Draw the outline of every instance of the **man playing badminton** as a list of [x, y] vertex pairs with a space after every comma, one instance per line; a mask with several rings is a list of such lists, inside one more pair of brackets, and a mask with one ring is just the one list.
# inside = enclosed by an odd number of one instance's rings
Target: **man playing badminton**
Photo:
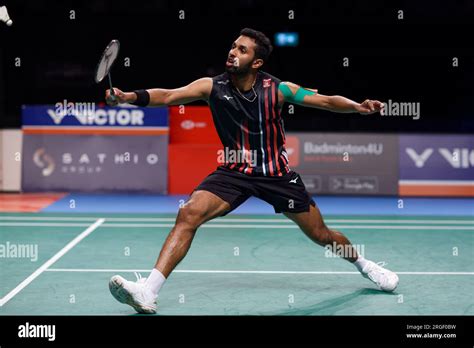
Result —
[[398, 285], [398, 275], [359, 255], [344, 235], [327, 227], [315, 203], [307, 191], [299, 175], [290, 169], [285, 144], [285, 134], [281, 112], [284, 102], [328, 110], [335, 112], [368, 114], [379, 112], [384, 106], [380, 101], [366, 100], [360, 104], [340, 96], [324, 96], [311, 89], [306, 89], [290, 82], [284, 82], [260, 70], [272, 51], [271, 43], [263, 33], [247, 28], [242, 30], [229, 51], [224, 74], [211, 78], [201, 78], [184, 87], [175, 89], [149, 89], [126, 93], [114, 88], [115, 98], [111, 98], [109, 91], [105, 92], [108, 105], [127, 103], [143, 106], [179, 105], [198, 100], [206, 100], [211, 109], [215, 126], [224, 148], [240, 155], [228, 159], [204, 180], [193, 192], [190, 198], [179, 210], [176, 221], [163, 246], [157, 261], [148, 278], [142, 278], [134, 282], [117, 275], [112, 277], [109, 283], [111, 293], [119, 302], [131, 305], [138, 313], [156, 313], [156, 302], [158, 294], [166, 279], [187, 253], [199, 226], [214, 218], [228, 214], [253, 195], [273, 205], [276, 213], [282, 213], [297, 224], [312, 241], [322, 246], [338, 246], [345, 250], [352, 249], [350, 253], [339, 255], [355, 265], [362, 275], [375, 283], [383, 291], [393, 291]]

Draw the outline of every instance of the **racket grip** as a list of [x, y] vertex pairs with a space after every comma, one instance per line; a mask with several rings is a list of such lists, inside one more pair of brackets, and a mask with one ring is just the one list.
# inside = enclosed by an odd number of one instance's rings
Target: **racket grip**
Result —
[[111, 88], [110, 91], [110, 99], [115, 102], [116, 100], [116, 96], [113, 88]]
[[115, 92], [113, 88], [111, 77], [111, 75], [109, 71], [108, 77], [110, 89], [110, 97], [112, 101], [116, 101], [116, 97]]

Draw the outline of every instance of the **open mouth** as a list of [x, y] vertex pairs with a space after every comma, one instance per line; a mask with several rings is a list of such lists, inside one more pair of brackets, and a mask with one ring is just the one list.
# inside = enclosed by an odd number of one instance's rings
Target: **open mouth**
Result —
[[236, 56], [235, 58], [228, 58], [228, 60], [226, 62], [226, 66], [229, 67], [233, 66], [234, 67], [239, 67], [239, 60]]

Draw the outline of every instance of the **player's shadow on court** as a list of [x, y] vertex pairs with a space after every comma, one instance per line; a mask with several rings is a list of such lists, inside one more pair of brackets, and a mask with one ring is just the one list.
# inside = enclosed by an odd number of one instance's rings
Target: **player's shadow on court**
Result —
[[[347, 310], [352, 305], [357, 305], [361, 296], [369, 295], [370, 296], [397, 296], [396, 292], [389, 293], [377, 289], [369, 288], [361, 289], [349, 294], [329, 299], [311, 306], [296, 308], [289, 308], [282, 311], [278, 311], [254, 313], [242, 313], [242, 315], [283, 316], [300, 316], [323, 315], [333, 315], [338, 313], [342, 309]], [[150, 316], [149, 314], [145, 314], [134, 313], [129, 316]], [[202, 313], [202, 315], [206, 315], [206, 313]], [[158, 308], [158, 315], [160, 314]]]
[[380, 290], [369, 288], [361, 289], [349, 294], [334, 298], [315, 304], [315, 305], [302, 308], [289, 308], [288, 310], [271, 313], [260, 313], [264, 315], [283, 315], [281, 316], [290, 315], [307, 316], [314, 315], [334, 315], [342, 309], [346, 309], [351, 306], [351, 302], [357, 301], [360, 297], [365, 295], [376, 296], [396, 296], [396, 292], [388, 293]]

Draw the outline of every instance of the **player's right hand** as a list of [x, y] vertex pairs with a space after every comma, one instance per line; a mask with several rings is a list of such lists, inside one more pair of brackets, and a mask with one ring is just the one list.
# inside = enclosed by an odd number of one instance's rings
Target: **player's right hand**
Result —
[[113, 88], [114, 90], [115, 96], [111, 96], [110, 89], [107, 89], [105, 95], [106, 103], [110, 106], [115, 106], [119, 104], [125, 103], [127, 102], [126, 98], [126, 94], [124, 92], [117, 88]]

